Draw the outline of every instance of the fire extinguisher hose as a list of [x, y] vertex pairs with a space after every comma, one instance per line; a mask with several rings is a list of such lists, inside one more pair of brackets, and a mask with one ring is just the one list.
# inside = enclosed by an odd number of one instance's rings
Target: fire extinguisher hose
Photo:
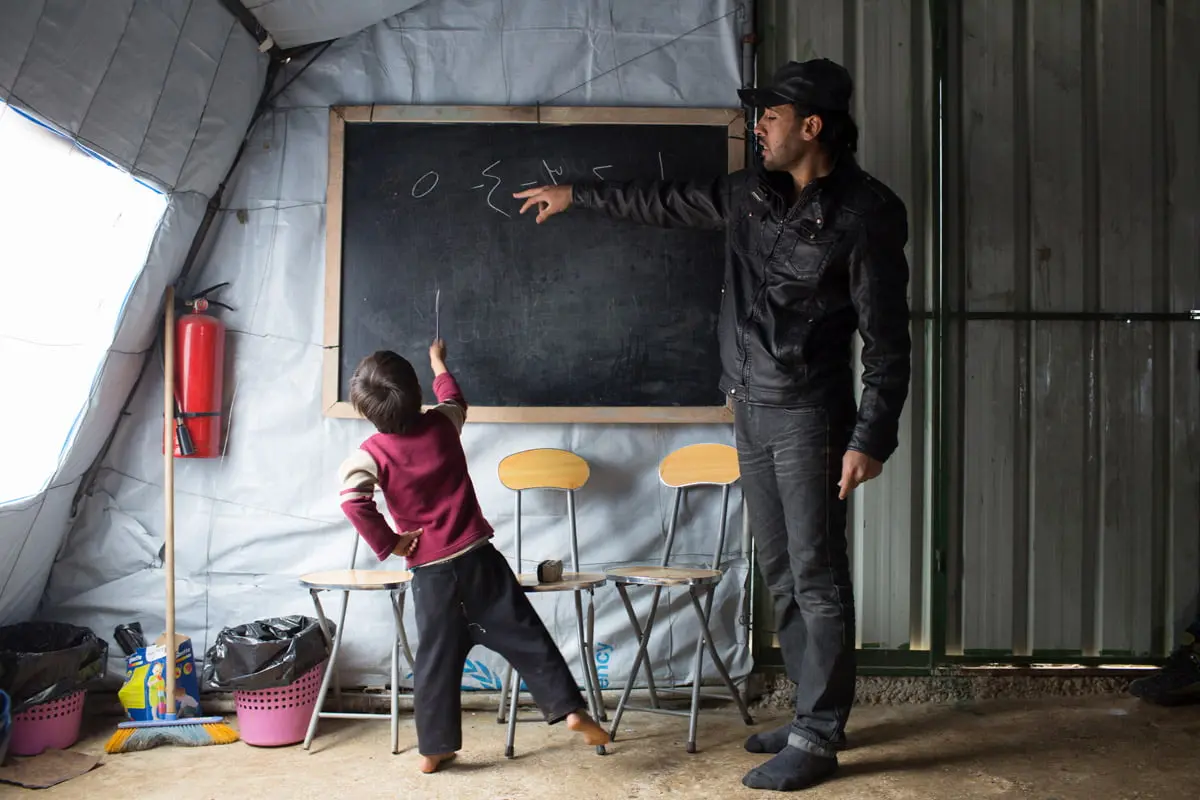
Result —
[[[185, 457], [194, 454], [195, 448], [192, 438], [184, 422], [184, 417], [178, 395], [177, 380], [173, 380], [173, 417], [175, 437], [180, 455]], [[160, 355], [160, 366], [163, 370], [165, 379], [165, 350]]]

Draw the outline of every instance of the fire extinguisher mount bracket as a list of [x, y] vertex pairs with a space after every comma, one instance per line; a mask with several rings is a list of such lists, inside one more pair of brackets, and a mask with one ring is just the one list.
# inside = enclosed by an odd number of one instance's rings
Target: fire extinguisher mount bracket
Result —
[[229, 285], [229, 282], [222, 282], [195, 293], [182, 302], [185, 307], [193, 309], [198, 312], [204, 312], [210, 304], [232, 311], [237, 310], [225, 303], [211, 298], [209, 295], [220, 289]]

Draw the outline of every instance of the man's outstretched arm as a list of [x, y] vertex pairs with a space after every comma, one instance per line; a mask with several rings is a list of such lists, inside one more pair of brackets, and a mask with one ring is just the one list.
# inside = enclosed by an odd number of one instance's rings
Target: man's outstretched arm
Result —
[[718, 229], [725, 224], [731, 205], [732, 178], [727, 176], [710, 182], [641, 181], [608, 181], [535, 187], [515, 194], [516, 198], [525, 200], [520, 214], [536, 206], [539, 210], [535, 221], [540, 224], [550, 217], [574, 206], [591, 209], [612, 217], [660, 227]]

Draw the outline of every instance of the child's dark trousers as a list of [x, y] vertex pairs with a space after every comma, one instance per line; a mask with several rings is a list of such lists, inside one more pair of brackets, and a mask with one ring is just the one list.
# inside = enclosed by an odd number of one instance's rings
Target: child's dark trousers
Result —
[[467, 654], [474, 645], [481, 645], [498, 653], [519, 673], [548, 722], [552, 724], [587, 706], [562, 654], [530, 602], [504, 557], [489, 543], [449, 561], [413, 569], [412, 585], [419, 639], [414, 668], [414, 709], [419, 751], [423, 756], [457, 752], [462, 746], [461, 719], [461, 680]]

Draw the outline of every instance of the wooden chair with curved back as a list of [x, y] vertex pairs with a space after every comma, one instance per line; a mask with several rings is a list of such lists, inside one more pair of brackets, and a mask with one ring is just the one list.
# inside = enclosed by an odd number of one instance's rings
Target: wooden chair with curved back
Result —
[[[503, 486], [515, 492], [515, 560], [518, 580], [527, 593], [570, 592], [574, 595], [578, 641], [584, 679], [585, 695], [593, 717], [600, 720], [606, 719], [600, 693], [594, 653], [594, 590], [608, 581], [604, 573], [580, 573], [575, 492], [585, 485], [591, 474], [587, 461], [571, 451], [551, 448], [538, 448], [514, 453], [503, 459], [498, 466], [498, 476]], [[536, 490], [562, 491], [566, 493], [570, 540], [570, 571], [564, 571], [560, 581], [540, 584], [536, 573], [523, 573], [522, 530], [522, 492]], [[501, 690], [497, 722], [508, 724], [505, 757], [514, 758], [515, 729], [520, 691], [520, 674], [514, 675], [511, 665], [507, 668]], [[583, 595], [588, 594], [586, 624], [584, 614]], [[510, 704], [505, 717], [506, 701]], [[596, 750], [603, 754], [603, 745]]]
[[[664, 458], [659, 467], [660, 482], [674, 490], [673, 509], [659, 566], [637, 566], [610, 568], [605, 571], [609, 580], [616, 585], [639, 643], [639, 647], [613, 718], [610, 735], [615, 740], [622, 715], [626, 709], [689, 717], [688, 753], [696, 753], [696, 738], [704, 652], [706, 647], [731, 696], [714, 695], [723, 699], [733, 699], [747, 725], [753, 724], [753, 720], [713, 641], [708, 622], [717, 585], [723, 576], [723, 557], [727, 528], [728, 508], [731, 488], [740, 478], [736, 449], [720, 444], [696, 444], [677, 449]], [[647, 650], [662, 591], [667, 587], [687, 587], [701, 630], [694, 661], [690, 711], [686, 712], [660, 708], [657, 692], [678, 693], [672, 689], [657, 689], [653, 682]], [[720, 526], [711, 566], [706, 568], [670, 566], [671, 553], [676, 533], [681, 503], [685, 493], [696, 488], [716, 486], [723, 489]], [[654, 586], [654, 597], [644, 627], [639, 623], [626, 588], [633, 585]], [[644, 661], [646, 661], [651, 706], [634, 708], [627, 705], [638, 672]], [[702, 605], [700, 594], [706, 594]]]

